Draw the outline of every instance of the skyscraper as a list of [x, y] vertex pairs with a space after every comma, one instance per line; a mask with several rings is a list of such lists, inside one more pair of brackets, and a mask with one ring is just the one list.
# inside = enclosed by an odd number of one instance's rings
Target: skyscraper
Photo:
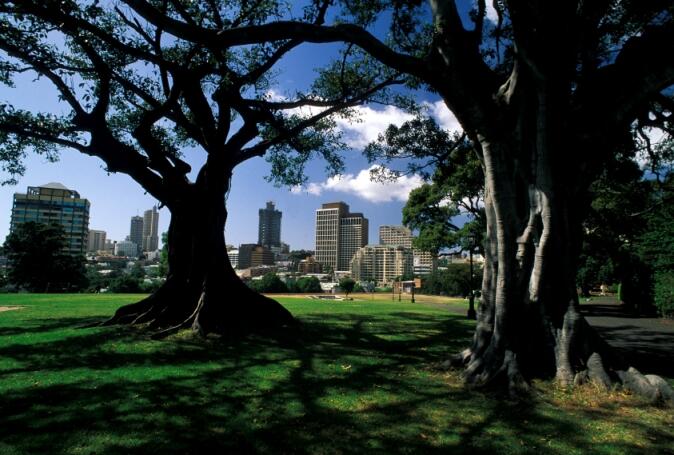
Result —
[[88, 236], [87, 251], [93, 253], [105, 250], [106, 236], [106, 232], [101, 230], [89, 230]]
[[143, 223], [143, 230], [142, 247], [143, 251], [154, 251], [158, 249], [158, 222], [159, 214], [155, 205], [153, 208], [144, 212]]
[[144, 221], [143, 217], [137, 216], [132, 216], [130, 223], [130, 229], [129, 240], [134, 243], [138, 246], [138, 255], [142, 252], [141, 250], [143, 246], [144, 225]]
[[276, 210], [273, 202], [270, 201], [266, 203], [266, 208], [259, 210], [258, 244], [269, 248], [272, 247], [281, 247], [281, 225], [282, 211]]
[[27, 194], [15, 193], [13, 203], [10, 227], [11, 233], [21, 224], [30, 221], [47, 224], [58, 224], [64, 228], [66, 240], [65, 252], [72, 255], [80, 255], [85, 253], [87, 248], [90, 202], [86, 199], [81, 198], [78, 192], [70, 190], [61, 184], [52, 182], [38, 187], [28, 187]]
[[316, 247], [315, 258], [320, 264], [333, 270], [349, 270], [351, 260], [355, 252], [368, 243], [368, 220], [360, 213], [350, 213], [348, 204], [341, 202], [323, 204], [321, 208], [316, 210]]

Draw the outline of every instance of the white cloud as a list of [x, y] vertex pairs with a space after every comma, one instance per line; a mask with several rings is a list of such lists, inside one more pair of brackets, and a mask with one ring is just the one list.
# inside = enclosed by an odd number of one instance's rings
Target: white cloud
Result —
[[336, 119], [339, 128], [343, 130], [346, 143], [351, 147], [357, 149], [363, 148], [369, 143], [376, 140], [379, 134], [384, 132], [387, 127], [391, 124], [400, 125], [406, 121], [411, 120], [414, 116], [394, 106], [387, 106], [381, 110], [376, 110], [368, 106], [359, 106], [355, 108], [357, 115], [357, 119], [351, 121], [346, 119]]
[[[368, 144], [376, 140], [379, 134], [383, 133], [389, 125], [393, 124], [399, 126], [415, 117], [413, 115], [395, 106], [387, 106], [382, 109], [375, 109], [369, 106], [357, 106], [353, 108], [355, 115], [350, 119], [335, 117], [336, 125], [344, 134], [344, 140], [348, 146], [354, 149], [362, 149]], [[423, 106], [442, 128], [450, 131], [461, 130], [461, 126], [456, 118], [447, 107], [443, 100], [432, 102], [424, 102]], [[289, 110], [287, 112], [307, 117], [318, 114], [327, 108], [321, 107], [303, 107]], [[286, 101], [289, 99], [277, 90], [271, 89], [264, 96], [270, 101]]]
[[[369, 143], [375, 141], [379, 134], [383, 133], [389, 125], [393, 124], [399, 126], [406, 121], [413, 119], [413, 115], [393, 106], [387, 106], [383, 109], [377, 110], [367, 106], [359, 106], [355, 108], [357, 115], [357, 120], [351, 121], [340, 118], [336, 119], [339, 128], [343, 131], [347, 145], [355, 149], [362, 149]], [[442, 128], [452, 131], [461, 129], [459, 122], [441, 99], [435, 102], [425, 102], [424, 105], [430, 114]]]
[[318, 183], [316, 182], [309, 183], [306, 187], [298, 191], [295, 187], [290, 191], [295, 194], [305, 192], [317, 196], [321, 195], [325, 191], [331, 191], [344, 193], [356, 196], [367, 201], [374, 203], [379, 203], [395, 201], [406, 202], [412, 189], [419, 187], [423, 182], [420, 176], [416, 175], [408, 176], [401, 176], [397, 180], [390, 182], [379, 182], [371, 180], [371, 171], [379, 166], [374, 165], [367, 169], [363, 169], [356, 174], [346, 174], [328, 178], [326, 181]]
[[438, 123], [441, 127], [449, 131], [462, 130], [460, 123], [458, 121], [454, 115], [447, 107], [444, 101], [439, 100], [432, 103], [428, 102], [425, 103], [431, 115]]

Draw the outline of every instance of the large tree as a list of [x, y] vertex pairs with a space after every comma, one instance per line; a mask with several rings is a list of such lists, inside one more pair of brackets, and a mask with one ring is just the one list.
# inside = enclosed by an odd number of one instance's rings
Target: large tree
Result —
[[[486, 255], [480, 311], [473, 345], [460, 356], [469, 384], [487, 384], [504, 379], [512, 392], [526, 388], [526, 377], [552, 376], [565, 385], [589, 376], [605, 386], [617, 380], [653, 394], [663, 393], [657, 379], [647, 379], [615, 360], [580, 314], [575, 280], [582, 235], [582, 223], [589, 203], [588, 188], [615, 151], [629, 143], [635, 123], [669, 122], [672, 113], [666, 91], [674, 82], [674, 4], [669, 0], [590, 1], [509, 0], [492, 2], [496, 20], [487, 20], [487, 1], [430, 0], [430, 5], [417, 1], [344, 1], [333, 26], [290, 20], [226, 30], [165, 18], [146, 0], [126, 0], [149, 21], [156, 21], [178, 36], [213, 47], [290, 38], [318, 42], [343, 41], [359, 47], [387, 65], [412, 76], [411, 84], [422, 85], [437, 93], [456, 116], [475, 147], [485, 175]], [[380, 39], [377, 31], [388, 18], [393, 28], [386, 40]]]
[[[343, 163], [336, 152], [342, 145], [332, 115], [348, 115], [348, 108], [379, 96], [384, 88], [397, 81], [393, 72], [375, 62], [351, 64], [353, 51], [347, 51], [305, 92], [283, 98], [271, 96], [276, 68], [284, 56], [302, 43], [297, 39], [243, 46], [197, 43], [169, 33], [161, 23], [148, 20], [121, 3], [80, 0], [4, 1], [0, 7], [0, 81], [11, 87], [24, 72], [50, 82], [60, 103], [57, 112], [36, 112], [14, 105], [0, 104], [0, 149], [5, 169], [13, 173], [21, 172], [21, 158], [27, 149], [52, 155], [58, 148], [68, 148], [103, 159], [107, 171], [126, 173], [172, 212], [168, 234], [168, 272], [165, 284], [148, 298], [118, 310], [109, 323], [146, 323], [166, 334], [188, 325], [201, 332], [231, 333], [290, 324], [293, 317], [278, 303], [251, 290], [237, 278], [227, 257], [224, 230], [227, 217], [226, 198], [235, 166], [249, 159], [267, 155], [274, 173], [287, 183], [302, 183], [305, 162], [317, 154], [326, 159], [333, 173], [341, 169]], [[193, 27], [222, 30], [252, 27], [282, 17], [284, 2], [220, 2], [153, 1], [151, 6], [163, 19], [183, 22]], [[329, 2], [317, 2], [300, 11], [301, 20], [321, 26]], [[194, 176], [181, 151], [187, 146], [202, 151], [204, 158]]]

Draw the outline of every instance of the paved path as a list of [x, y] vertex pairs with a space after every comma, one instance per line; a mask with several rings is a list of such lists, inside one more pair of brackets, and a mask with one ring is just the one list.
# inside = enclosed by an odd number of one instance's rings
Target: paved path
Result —
[[[599, 302], [582, 302], [581, 311], [588, 321], [602, 336], [613, 347], [633, 366], [645, 374], [657, 374], [670, 378], [674, 378], [674, 320], [666, 320], [649, 317], [636, 317], [625, 310], [623, 306], [607, 298], [601, 298]], [[457, 304], [445, 304], [425, 303], [421, 305], [443, 308], [452, 313], [465, 315], [466, 311], [465, 305]]]
[[609, 344], [615, 348], [635, 367], [645, 374], [657, 374], [674, 379], [674, 321], [648, 317], [636, 317], [625, 311], [624, 307], [615, 302], [590, 303], [581, 304], [581, 311], [586, 317], [588, 321], [602, 336]]

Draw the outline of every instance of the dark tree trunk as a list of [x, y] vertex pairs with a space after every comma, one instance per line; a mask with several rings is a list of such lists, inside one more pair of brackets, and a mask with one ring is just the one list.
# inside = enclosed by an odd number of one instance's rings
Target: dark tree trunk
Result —
[[453, 358], [452, 363], [463, 367], [467, 383], [478, 387], [498, 383], [505, 384], [514, 395], [527, 391], [530, 378], [553, 378], [563, 385], [572, 385], [590, 381], [606, 388], [619, 384], [654, 400], [670, 400], [674, 405], [674, 391], [658, 376], [644, 376], [623, 362], [600, 337], [580, 314], [576, 285], [576, 274], [582, 238], [582, 218], [587, 201], [582, 197], [585, 189], [575, 177], [580, 171], [570, 152], [581, 143], [565, 127], [563, 103], [550, 94], [564, 91], [538, 89], [520, 95], [519, 103], [529, 105], [514, 111], [513, 130], [472, 135], [478, 145], [485, 177], [485, 211], [487, 226], [482, 296], [472, 346]]
[[227, 215], [224, 196], [228, 182], [224, 180], [210, 186], [202, 176], [179, 199], [170, 204], [171, 218], [168, 235], [168, 273], [165, 283], [154, 293], [141, 301], [120, 308], [106, 324], [147, 324], [150, 329], [158, 331], [156, 336], [168, 335], [180, 329], [190, 327], [202, 335], [213, 333], [236, 336], [295, 324], [292, 315], [279, 303], [253, 291], [236, 275], [227, 255], [224, 232]]

